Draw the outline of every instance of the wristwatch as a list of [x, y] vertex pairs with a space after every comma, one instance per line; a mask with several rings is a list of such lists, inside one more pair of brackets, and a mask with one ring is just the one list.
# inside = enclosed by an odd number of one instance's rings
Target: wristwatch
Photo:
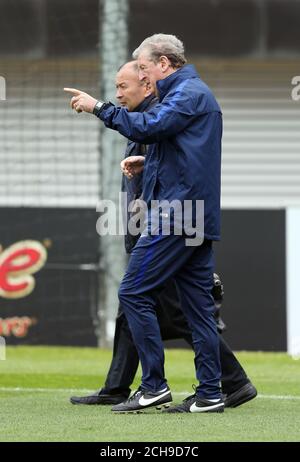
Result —
[[105, 105], [105, 102], [99, 100], [95, 105], [93, 110], [93, 114], [95, 115], [99, 114], [99, 113], [104, 105]]

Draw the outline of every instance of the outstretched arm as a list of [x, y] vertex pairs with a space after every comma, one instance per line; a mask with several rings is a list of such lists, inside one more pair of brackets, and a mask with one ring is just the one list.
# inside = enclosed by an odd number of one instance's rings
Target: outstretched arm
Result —
[[134, 141], [146, 144], [151, 144], [171, 136], [183, 130], [190, 124], [194, 117], [207, 112], [207, 101], [205, 94], [193, 95], [188, 87], [189, 80], [183, 82], [165, 97], [162, 102], [158, 104], [148, 111], [143, 113], [135, 112], [128, 112], [128, 109], [117, 107], [110, 103], [105, 104], [101, 102], [99, 111], [94, 111], [97, 101], [89, 95], [79, 90], [68, 88], [64, 89], [74, 95], [71, 100], [71, 107], [77, 111], [94, 112], [104, 123], [109, 128], [116, 130], [127, 138]]

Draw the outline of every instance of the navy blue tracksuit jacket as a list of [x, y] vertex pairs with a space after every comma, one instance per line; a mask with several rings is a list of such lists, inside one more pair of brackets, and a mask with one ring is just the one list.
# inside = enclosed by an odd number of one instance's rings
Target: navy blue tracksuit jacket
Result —
[[219, 343], [214, 315], [214, 301], [212, 295], [214, 263], [212, 241], [220, 239], [220, 179], [222, 116], [220, 109], [211, 91], [199, 77], [193, 66], [187, 65], [157, 83], [159, 94], [159, 103], [145, 113], [129, 112], [123, 108], [119, 108], [109, 103], [103, 106], [97, 115], [104, 122], [106, 126], [116, 130], [133, 141], [150, 145], [147, 153], [143, 177], [143, 199], [149, 204], [152, 199], [173, 201], [204, 200], [204, 243], [196, 247], [185, 245], [185, 236], [174, 234], [142, 235], [133, 249], [126, 272], [119, 290], [119, 299], [127, 319], [142, 366], [142, 389], [157, 391], [164, 390], [167, 384], [164, 374], [164, 354], [162, 341], [155, 311], [157, 291], [173, 276], [180, 294], [181, 305], [192, 332], [195, 355], [196, 376], [200, 383], [196, 390], [200, 398], [220, 398], [220, 374]]
[[222, 117], [220, 108], [210, 89], [200, 78], [193, 66], [187, 65], [157, 83], [159, 94], [159, 103], [148, 111], [143, 113], [129, 112], [125, 109], [109, 104], [104, 107], [98, 116], [109, 127], [118, 131], [128, 139], [145, 144], [153, 144], [148, 149], [144, 172], [143, 199], [149, 203], [151, 199], [164, 200], [204, 200], [204, 238], [212, 240], [220, 240], [220, 177], [221, 155]]

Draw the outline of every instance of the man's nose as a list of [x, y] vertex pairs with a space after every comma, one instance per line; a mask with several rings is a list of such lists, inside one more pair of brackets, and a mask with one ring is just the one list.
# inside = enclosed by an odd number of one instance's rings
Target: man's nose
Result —
[[119, 99], [122, 97], [122, 92], [118, 89], [116, 92], [116, 98]]
[[139, 78], [140, 82], [141, 81], [145, 80], [147, 76], [145, 72], [144, 71], [140, 69], [138, 74]]

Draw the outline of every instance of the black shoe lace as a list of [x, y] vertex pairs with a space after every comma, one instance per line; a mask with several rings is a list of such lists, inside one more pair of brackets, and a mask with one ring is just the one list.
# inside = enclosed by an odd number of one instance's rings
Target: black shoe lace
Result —
[[126, 402], [130, 402], [134, 400], [138, 395], [142, 394], [142, 389], [139, 387], [126, 401]]
[[192, 387], [194, 391], [194, 394], [190, 395], [182, 401], [185, 402], [186, 402], [190, 400], [195, 398], [196, 396], [196, 394], [197, 388], [195, 384], [193, 384]]

